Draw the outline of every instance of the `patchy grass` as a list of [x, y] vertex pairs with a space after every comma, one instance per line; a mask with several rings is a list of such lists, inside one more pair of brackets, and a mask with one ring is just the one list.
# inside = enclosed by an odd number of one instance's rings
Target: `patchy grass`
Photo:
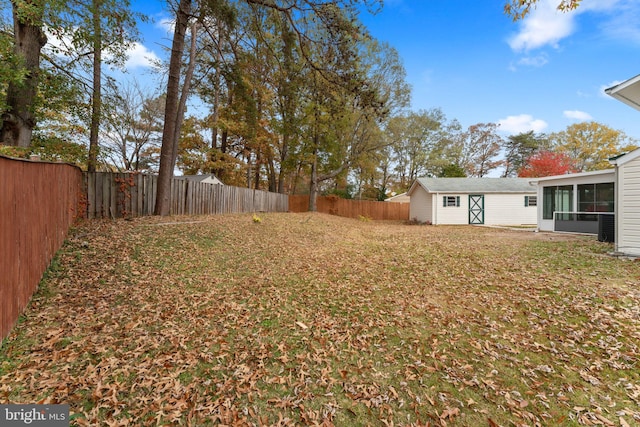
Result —
[[640, 263], [606, 256], [612, 247], [589, 238], [472, 227], [411, 227], [404, 224], [352, 220], [317, 214], [261, 214], [258, 227], [252, 215], [214, 216], [195, 222], [190, 218], [87, 222], [67, 240], [41, 293], [35, 295], [25, 315], [0, 350], [0, 403], [70, 403], [74, 425], [222, 425], [445, 425], [449, 426], [634, 425], [640, 424]]

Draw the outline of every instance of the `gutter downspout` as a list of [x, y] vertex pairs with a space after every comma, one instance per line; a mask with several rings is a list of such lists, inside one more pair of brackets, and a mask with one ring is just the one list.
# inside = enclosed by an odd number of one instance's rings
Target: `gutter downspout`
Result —
[[529, 180], [529, 185], [535, 186], [536, 188], [537, 205], [536, 208], [536, 228], [535, 232], [540, 232], [542, 218], [543, 208], [543, 194], [542, 187], [539, 186], [539, 180]]
[[614, 219], [614, 223], [615, 231], [614, 235], [615, 239], [614, 246], [614, 252], [619, 252], [619, 248], [620, 236], [621, 236], [619, 224], [620, 224], [619, 207], [619, 203], [621, 199], [621, 187], [619, 184], [619, 167], [616, 161], [613, 162], [614, 168]]
[[438, 201], [440, 200], [439, 193], [440, 192], [436, 192], [436, 198], [434, 206], [435, 210], [435, 213], [433, 225], [438, 225], [438, 217], [439, 207]]

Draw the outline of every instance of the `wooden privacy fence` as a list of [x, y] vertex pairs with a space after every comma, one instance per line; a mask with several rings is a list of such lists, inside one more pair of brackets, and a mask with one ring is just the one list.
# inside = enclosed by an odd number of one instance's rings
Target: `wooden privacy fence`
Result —
[[[409, 220], [409, 203], [404, 203], [382, 202], [345, 199], [339, 198], [335, 196], [319, 196], [317, 199], [317, 212], [352, 218], [366, 217], [375, 220]], [[309, 195], [294, 195], [289, 197], [289, 210], [292, 212], [306, 212], [309, 208]]]
[[0, 157], [0, 339], [6, 337], [30, 299], [57, 250], [61, 247], [69, 228], [78, 217], [84, 214], [82, 187], [82, 173], [79, 168], [66, 164], [36, 162]]
[[[288, 195], [230, 186], [190, 181], [176, 176], [171, 185], [171, 215], [198, 215], [255, 212], [288, 212]], [[133, 217], [152, 215], [155, 207], [157, 184], [157, 175], [129, 173], [94, 172], [96, 173], [85, 173], [85, 185], [87, 197], [87, 218], [110, 218]]]

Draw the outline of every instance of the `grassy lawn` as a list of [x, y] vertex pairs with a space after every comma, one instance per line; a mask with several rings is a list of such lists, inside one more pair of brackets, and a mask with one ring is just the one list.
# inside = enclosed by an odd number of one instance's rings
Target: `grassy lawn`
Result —
[[0, 350], [0, 403], [70, 403], [74, 425], [320, 425], [509, 426], [640, 425], [640, 262], [608, 257], [612, 247], [593, 238], [472, 227], [422, 226], [354, 220], [318, 214], [261, 214], [260, 224], [247, 215], [89, 222], [73, 231], [23, 317]]

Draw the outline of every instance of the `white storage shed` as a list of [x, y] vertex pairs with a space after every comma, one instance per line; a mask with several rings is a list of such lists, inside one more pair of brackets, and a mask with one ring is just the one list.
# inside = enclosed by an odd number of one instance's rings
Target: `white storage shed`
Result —
[[412, 185], [407, 193], [410, 197], [410, 220], [436, 225], [441, 224], [457, 225], [468, 224], [507, 225], [536, 225], [537, 201], [536, 187], [531, 185], [527, 179], [517, 178], [419, 178]]

